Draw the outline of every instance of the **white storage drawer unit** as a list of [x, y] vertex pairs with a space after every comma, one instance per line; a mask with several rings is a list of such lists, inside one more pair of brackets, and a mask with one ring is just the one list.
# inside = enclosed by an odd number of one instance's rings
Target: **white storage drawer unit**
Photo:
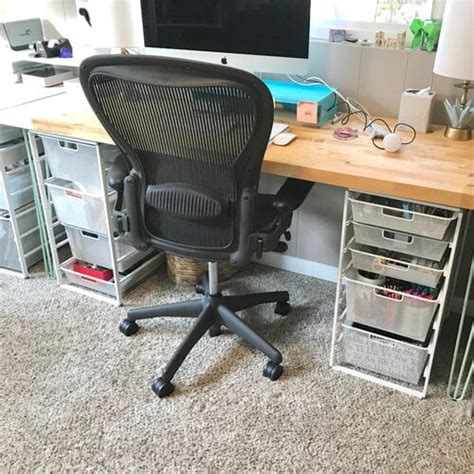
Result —
[[358, 328], [353, 327], [343, 322], [342, 353], [342, 362], [416, 385], [422, 376], [428, 354], [428, 349], [424, 347], [406, 343], [382, 336], [376, 335]]
[[[102, 197], [87, 194], [78, 190], [73, 182], [55, 178], [52, 178], [45, 181], [52, 198], [56, 213], [60, 222], [64, 225], [83, 229], [95, 233], [104, 235], [108, 235], [106, 209]], [[111, 213], [117, 197], [116, 191], [109, 192], [109, 205]]]
[[[109, 238], [106, 236], [71, 227], [66, 227], [66, 231], [68, 238], [72, 254], [76, 259], [101, 266], [107, 268], [112, 268], [112, 264], [109, 246]], [[121, 238], [116, 238], [115, 242], [116, 256], [118, 263], [118, 268], [120, 272], [124, 272], [142, 260], [147, 256], [155, 252], [153, 249], [145, 252], [139, 251], [126, 243]]]
[[347, 320], [351, 321], [418, 341], [424, 341], [428, 334], [439, 301], [426, 299], [391, 290], [390, 292], [398, 295], [401, 299], [395, 299], [377, 293], [384, 288], [368, 284], [346, 277]]
[[[21, 247], [24, 254], [31, 254], [26, 256], [27, 268], [41, 260], [40, 237], [37, 222], [36, 210], [33, 204], [17, 213], [17, 223], [21, 239]], [[7, 268], [12, 270], [21, 271], [21, 266], [13, 230], [13, 225], [10, 216], [7, 212], [0, 212], [0, 267]], [[37, 249], [37, 252], [32, 252]]]
[[9, 190], [12, 207], [16, 209], [23, 206], [28, 203], [33, 201], [32, 180], [29, 165], [22, 163], [26, 156], [24, 141], [20, 140], [9, 144], [0, 145], [0, 164], [4, 169], [3, 173], [0, 172], [0, 209], [8, 209], [7, 200], [7, 189]]
[[371, 226], [355, 222], [353, 223], [355, 239], [357, 243], [373, 247], [377, 247], [406, 254], [425, 258], [431, 260], [440, 261], [449, 245], [449, 241], [431, 239], [415, 235], [411, 235]]
[[0, 125], [0, 145], [4, 144], [22, 137], [23, 133], [22, 129], [14, 127], [7, 126], [5, 125]]
[[384, 276], [386, 276], [430, 287], [436, 287], [438, 284], [443, 273], [442, 269], [424, 266], [413, 263], [417, 257], [411, 257], [405, 261], [401, 261], [396, 259], [378, 255], [372, 251], [367, 249], [362, 246], [356, 246], [352, 245], [350, 248], [354, 268], [371, 272]]
[[109, 167], [119, 153], [117, 148], [111, 145], [94, 145], [53, 137], [41, 136], [50, 169], [52, 177], [59, 178], [69, 181], [72, 181], [77, 189], [90, 194], [102, 195], [102, 179], [97, 154], [97, 147], [100, 149], [101, 159], [105, 165], [105, 169]]
[[[456, 218], [453, 212], [449, 211], [445, 211], [433, 207], [411, 204], [415, 209], [418, 207], [426, 212], [422, 212], [379, 204], [377, 204], [377, 197], [362, 194], [357, 197], [349, 197], [348, 199], [351, 203], [354, 221], [365, 224], [367, 224], [435, 239], [443, 239], [450, 225]], [[395, 203], [402, 203], [402, 201], [389, 200]], [[379, 198], [382, 202], [384, 198]]]

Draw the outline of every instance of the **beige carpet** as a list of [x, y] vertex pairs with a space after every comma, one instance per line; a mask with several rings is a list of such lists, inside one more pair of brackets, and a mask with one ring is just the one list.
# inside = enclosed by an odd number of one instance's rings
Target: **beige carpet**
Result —
[[[285, 318], [273, 315], [269, 305], [247, 313], [245, 318], [280, 348], [285, 357], [286, 373], [276, 383], [260, 376], [265, 359], [230, 334], [202, 340], [175, 378], [176, 391], [170, 398], [159, 400], [149, 386], [190, 326], [190, 320], [165, 319], [146, 322], [136, 336], [127, 339], [116, 330], [128, 307], [164, 302], [192, 296], [192, 288], [176, 289], [162, 270], [130, 293], [124, 308], [119, 309], [58, 288], [55, 283], [38, 276], [27, 281], [0, 275], [0, 472], [114, 472], [263, 471], [346, 472], [369, 471], [398, 472], [473, 472], [473, 425], [467, 417], [468, 402], [453, 403], [445, 396], [449, 356], [442, 350], [436, 362], [433, 385], [429, 399], [421, 401], [333, 371], [328, 366], [334, 284], [253, 264], [227, 285], [232, 292], [288, 288], [295, 309]], [[452, 334], [444, 334], [446, 350], [452, 343]]]

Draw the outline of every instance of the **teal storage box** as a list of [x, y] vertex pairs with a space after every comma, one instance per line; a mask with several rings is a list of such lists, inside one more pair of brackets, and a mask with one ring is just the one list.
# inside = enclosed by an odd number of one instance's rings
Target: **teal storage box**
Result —
[[321, 127], [332, 119], [336, 111], [335, 109], [329, 110], [334, 104], [334, 89], [321, 84], [310, 85], [302, 85], [291, 82], [278, 81], [274, 80], [264, 80], [263, 82], [267, 85], [274, 99], [275, 103], [280, 104], [286, 109], [292, 110], [296, 113], [296, 108], [298, 103], [303, 101], [318, 102], [318, 118], [317, 125]]

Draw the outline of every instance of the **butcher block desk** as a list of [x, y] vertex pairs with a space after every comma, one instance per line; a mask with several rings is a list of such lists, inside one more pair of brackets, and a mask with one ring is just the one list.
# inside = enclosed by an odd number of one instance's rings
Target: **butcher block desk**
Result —
[[[295, 125], [289, 129], [299, 137], [287, 147], [269, 146], [264, 158], [263, 172], [286, 177], [292, 177], [346, 188], [473, 210], [474, 206], [474, 141], [458, 142], [446, 139], [443, 135], [443, 127], [436, 127], [433, 133], [417, 135], [415, 142], [402, 148], [399, 153], [389, 153], [375, 148], [368, 137], [362, 134], [358, 139], [344, 142], [334, 139], [332, 127], [320, 129]], [[0, 112], [0, 123], [17, 126], [41, 132], [100, 143], [113, 144], [112, 140], [97, 119], [82, 94], [78, 92], [63, 94]], [[352, 126], [360, 128], [361, 123], [355, 120]]]

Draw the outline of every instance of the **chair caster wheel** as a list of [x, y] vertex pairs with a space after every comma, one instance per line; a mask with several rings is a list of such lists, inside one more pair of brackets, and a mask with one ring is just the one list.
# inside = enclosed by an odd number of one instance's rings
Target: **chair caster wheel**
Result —
[[159, 398], [163, 398], [171, 394], [174, 390], [174, 386], [171, 382], [167, 382], [162, 379], [163, 378], [159, 378], [152, 384], [152, 388], [154, 392]]
[[268, 378], [273, 381], [277, 380], [282, 374], [283, 372], [283, 368], [282, 366], [271, 361], [268, 361], [263, 370], [263, 376]]
[[201, 295], [205, 295], [205, 289], [203, 285], [202, 286], [202, 282], [198, 282], [195, 287], [195, 289], [196, 293]]
[[210, 337], [214, 337], [218, 336], [222, 334], [222, 330], [220, 325], [218, 324], [214, 325], [212, 325], [209, 329], [209, 335]]
[[139, 327], [136, 323], [135, 321], [132, 321], [128, 319], [125, 319], [120, 323], [119, 328], [120, 332], [126, 336], [130, 336], [134, 334], [138, 331]]
[[290, 310], [290, 304], [286, 301], [281, 301], [277, 302], [274, 308], [274, 313], [280, 315], [285, 316], [289, 314]]

